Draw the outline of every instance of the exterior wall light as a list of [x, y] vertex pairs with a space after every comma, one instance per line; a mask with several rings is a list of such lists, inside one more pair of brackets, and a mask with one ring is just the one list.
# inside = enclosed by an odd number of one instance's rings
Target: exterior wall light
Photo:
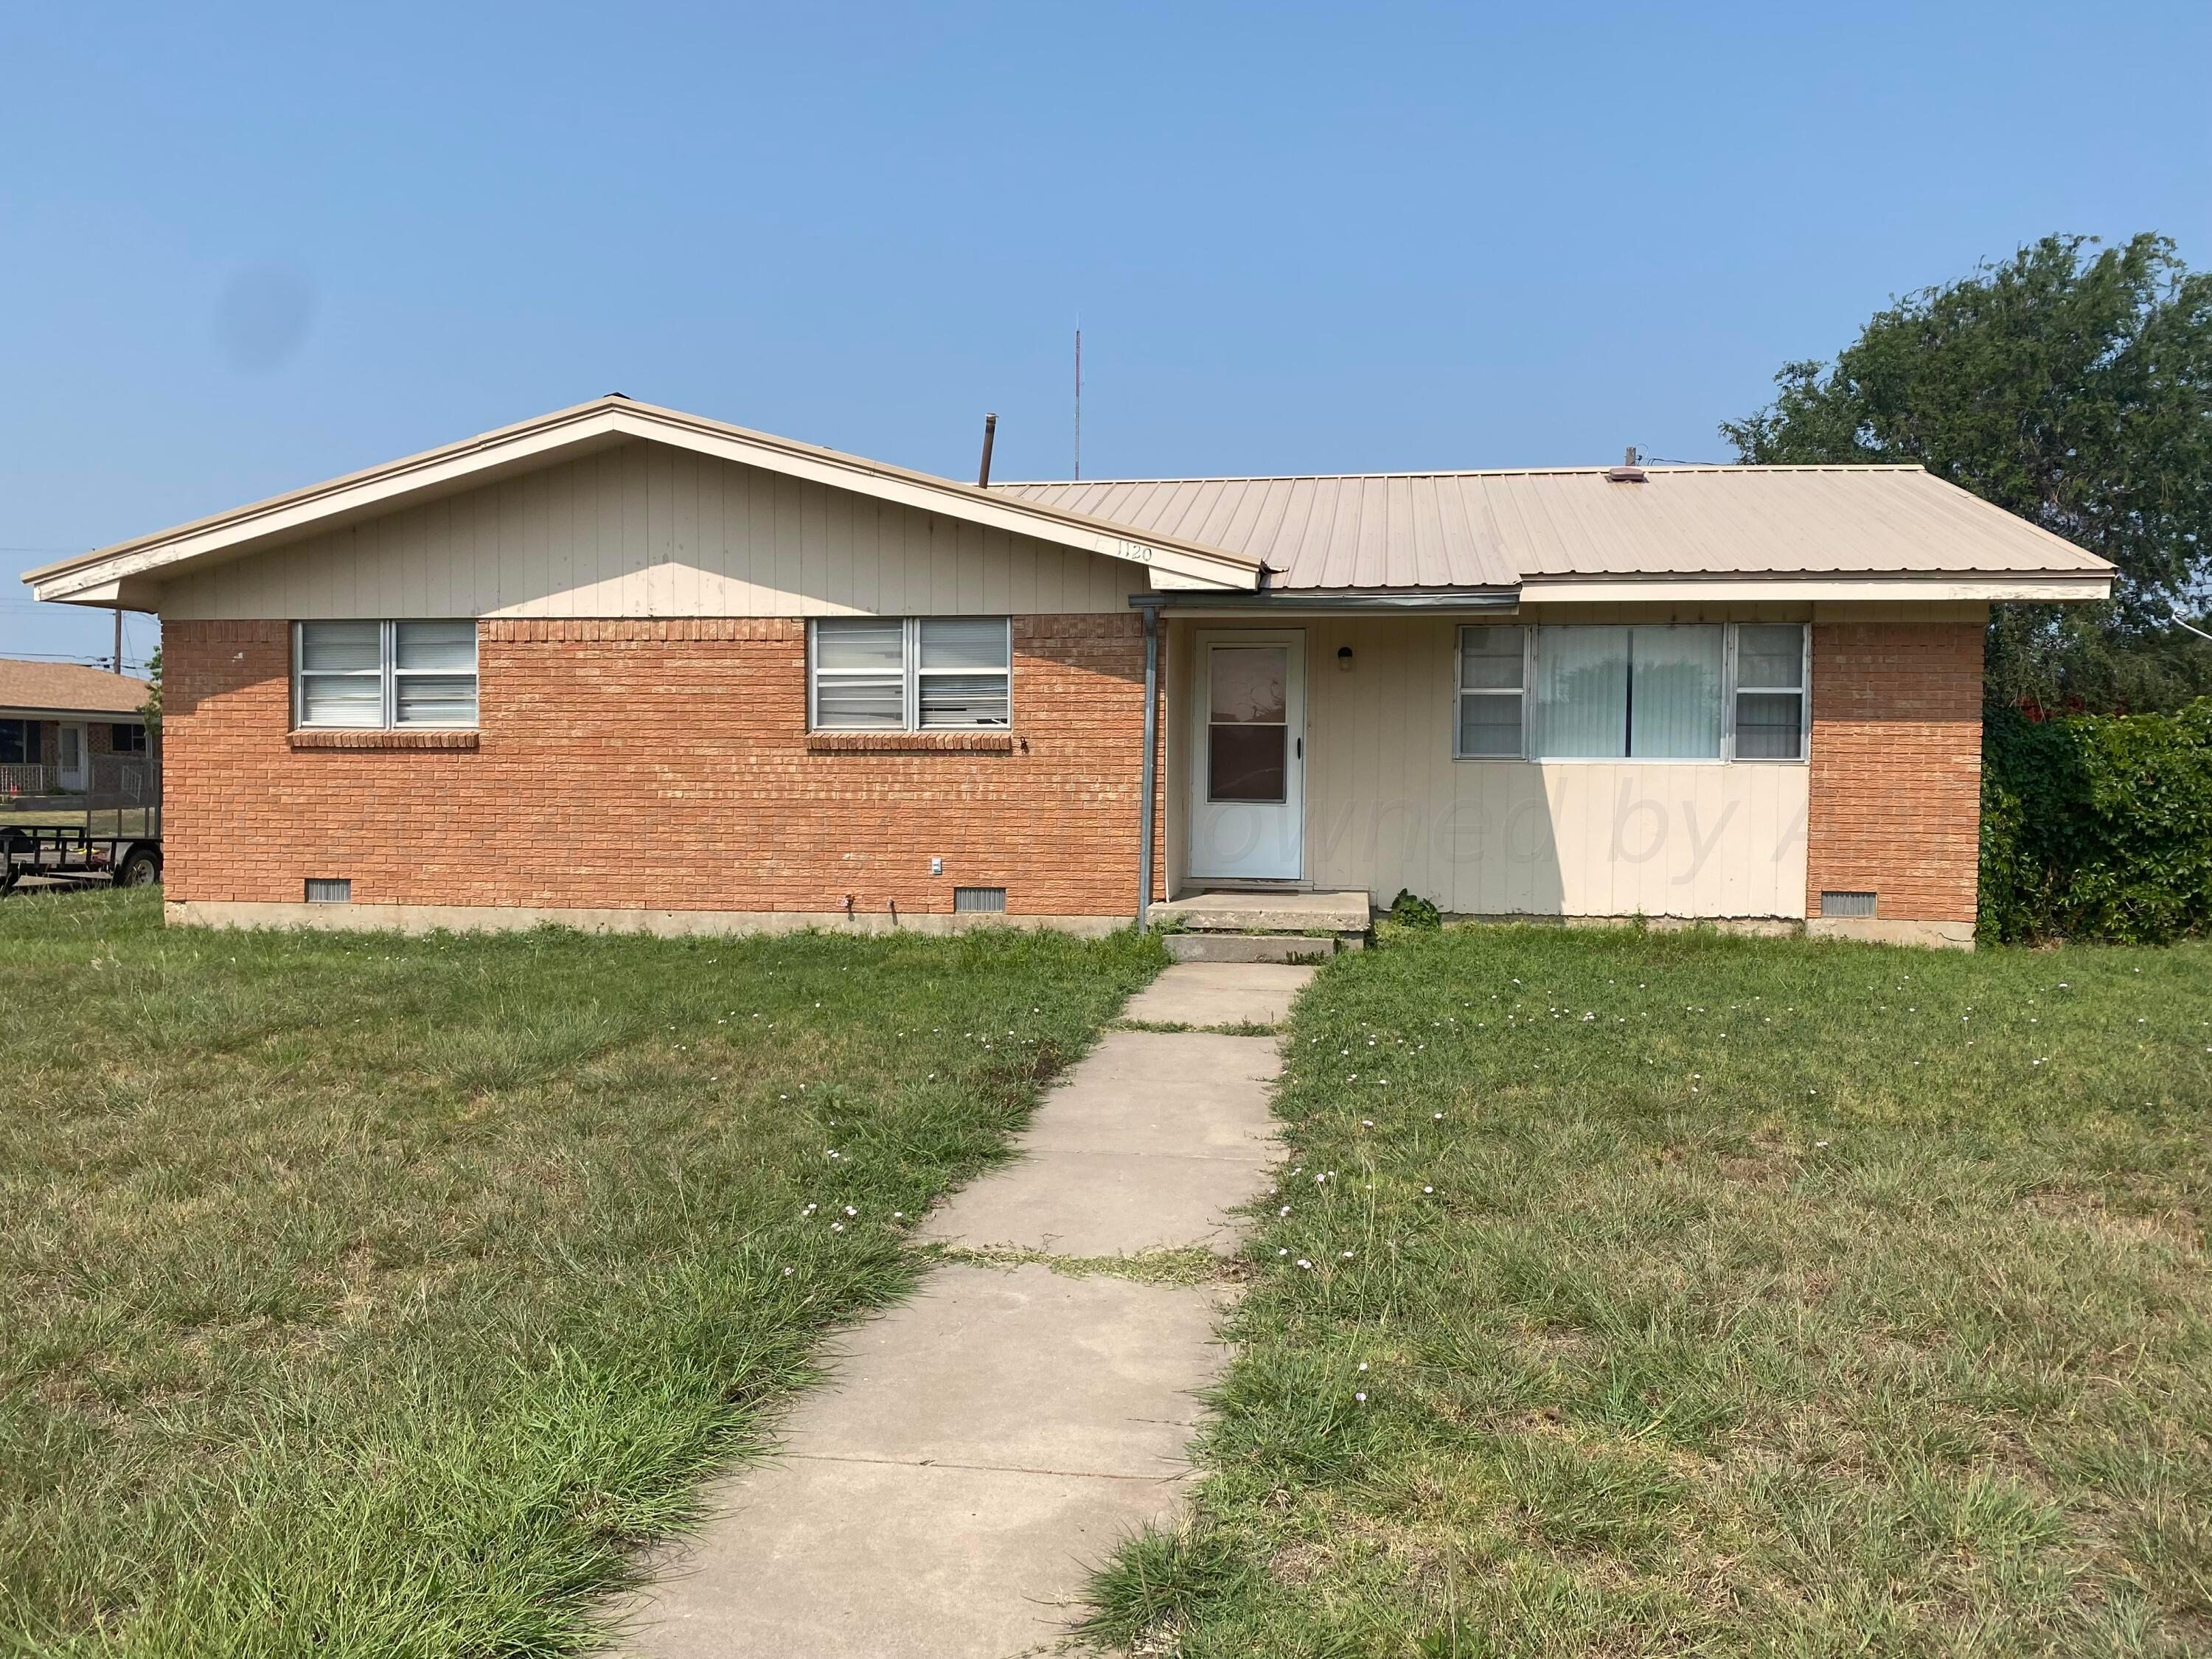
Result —
[[1353, 666], [1353, 653], [1351, 647], [1347, 645], [1340, 647], [1336, 655], [1338, 667], [1341, 672], [1351, 672]]

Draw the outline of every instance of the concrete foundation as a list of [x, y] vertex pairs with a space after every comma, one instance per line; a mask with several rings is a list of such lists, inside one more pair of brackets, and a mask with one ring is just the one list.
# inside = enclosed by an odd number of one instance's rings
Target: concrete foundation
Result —
[[1975, 924], [1969, 921], [1933, 921], [1864, 917], [1809, 918], [1803, 926], [1807, 937], [1932, 948], [1973, 950], [1975, 943]]
[[768, 912], [655, 909], [176, 901], [164, 906], [167, 924], [240, 928], [313, 928], [333, 931], [453, 932], [506, 932], [552, 927], [601, 933], [647, 933], [664, 936], [776, 934], [815, 930], [827, 933], [952, 934], [981, 927], [1050, 929], [1086, 937], [1102, 937], [1132, 925], [1129, 919], [1117, 916], [1015, 915], [991, 913], [919, 913]]

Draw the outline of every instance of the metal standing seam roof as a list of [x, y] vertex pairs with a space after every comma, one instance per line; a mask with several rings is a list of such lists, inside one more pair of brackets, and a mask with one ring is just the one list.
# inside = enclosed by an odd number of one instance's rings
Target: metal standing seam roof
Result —
[[1265, 560], [1275, 589], [1502, 587], [1550, 577], [2096, 574], [2112, 568], [2106, 561], [1916, 466], [1646, 466], [1644, 483], [1615, 482], [1601, 468], [1373, 475], [1007, 483], [991, 487], [1030, 501]]

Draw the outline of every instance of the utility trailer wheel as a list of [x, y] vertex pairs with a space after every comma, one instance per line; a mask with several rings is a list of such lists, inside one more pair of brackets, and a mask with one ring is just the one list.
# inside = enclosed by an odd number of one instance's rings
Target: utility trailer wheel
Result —
[[125, 856], [113, 880], [113, 884], [121, 887], [144, 887], [156, 885], [161, 882], [161, 861], [158, 849], [145, 846], [134, 846]]

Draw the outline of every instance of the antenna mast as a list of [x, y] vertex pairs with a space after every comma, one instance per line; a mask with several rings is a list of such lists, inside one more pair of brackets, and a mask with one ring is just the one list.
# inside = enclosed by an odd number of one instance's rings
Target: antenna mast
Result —
[[1082, 363], [1081, 331], [1079, 322], [1074, 333], [1074, 461], [1073, 476], [1076, 480], [1080, 480]]

